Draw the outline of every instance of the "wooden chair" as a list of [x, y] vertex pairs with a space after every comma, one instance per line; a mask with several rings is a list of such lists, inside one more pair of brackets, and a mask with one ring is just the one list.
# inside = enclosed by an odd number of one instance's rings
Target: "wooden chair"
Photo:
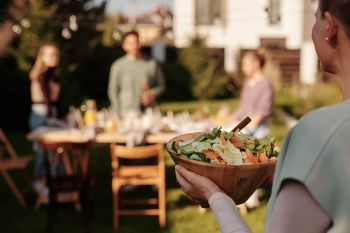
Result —
[[[68, 152], [65, 148], [58, 146], [56, 147], [51, 148], [52, 153], [52, 157], [50, 161], [50, 163], [59, 164], [59, 163], [63, 163], [63, 165], [64, 171], [67, 176], [72, 176], [75, 174], [74, 173], [71, 161]], [[61, 192], [57, 194], [57, 202], [60, 203], [74, 203], [74, 204], [76, 211], [80, 211], [81, 207], [79, 197], [79, 192], [77, 191], [68, 191], [66, 192]], [[42, 188], [38, 193], [37, 199], [35, 204], [35, 208], [37, 211], [40, 207], [40, 206], [44, 204], [48, 204], [49, 200], [48, 196], [45, 192], [46, 185], [46, 181], [44, 178], [42, 181]]]
[[[22, 173], [26, 181], [28, 186], [31, 187], [32, 181], [29, 174], [27, 173], [26, 169], [30, 161], [34, 159], [34, 156], [18, 156], [14, 148], [9, 141], [4, 133], [0, 127], [0, 172], [2, 176], [8, 185], [21, 206], [24, 207], [26, 206], [26, 202], [9, 173], [10, 170], [22, 170]], [[4, 155], [6, 151], [9, 156], [7, 159]]]
[[[166, 223], [166, 217], [165, 176], [164, 149], [162, 144], [158, 144], [138, 147], [128, 147], [112, 144], [111, 145], [112, 167], [113, 170], [112, 175], [112, 187], [114, 207], [113, 215], [114, 229], [119, 229], [119, 216], [124, 215], [158, 215], [159, 219], [159, 224], [162, 229]], [[139, 199], [130, 201], [123, 200], [123, 195], [121, 195], [121, 188], [127, 185], [141, 186], [148, 185], [155, 185], [158, 189], [158, 198]], [[133, 165], [121, 164], [119, 159], [134, 160], [147, 159], [150, 158], [157, 158], [157, 164], [153, 165]], [[129, 204], [157, 205], [157, 208], [145, 209], [132, 209], [120, 208], [120, 204], [125, 204], [125, 206]]]
[[[44, 158], [46, 170], [46, 183], [49, 190], [48, 201], [48, 205], [47, 232], [52, 232], [53, 229], [55, 213], [59, 203], [72, 202], [74, 203], [77, 210], [81, 209], [85, 231], [86, 232], [90, 232], [90, 217], [92, 213], [91, 202], [93, 181], [89, 174], [89, 165], [90, 155], [89, 150], [90, 146], [89, 142], [80, 143], [58, 142], [50, 142], [41, 140], [40, 145], [44, 152]], [[71, 165], [68, 157], [62, 157], [66, 174], [53, 175], [51, 167], [53, 161], [50, 161], [49, 157], [56, 158], [59, 156], [65, 156], [69, 150], [72, 155], [73, 164]], [[53, 156], [49, 156], [49, 152], [54, 152]]]

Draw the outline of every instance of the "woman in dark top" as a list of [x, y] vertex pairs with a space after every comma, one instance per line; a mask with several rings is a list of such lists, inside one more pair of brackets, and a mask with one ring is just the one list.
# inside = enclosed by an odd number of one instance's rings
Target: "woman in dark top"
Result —
[[[55, 105], [59, 97], [60, 87], [58, 80], [58, 68], [60, 57], [58, 48], [52, 44], [45, 44], [40, 48], [34, 65], [30, 73], [31, 87], [31, 91], [32, 109], [30, 117], [30, 129], [34, 130], [41, 126], [50, 125], [50, 121], [57, 116], [57, 111]], [[36, 148], [37, 152], [35, 167], [35, 175], [38, 180], [44, 175], [44, 168], [43, 153], [40, 148]]]

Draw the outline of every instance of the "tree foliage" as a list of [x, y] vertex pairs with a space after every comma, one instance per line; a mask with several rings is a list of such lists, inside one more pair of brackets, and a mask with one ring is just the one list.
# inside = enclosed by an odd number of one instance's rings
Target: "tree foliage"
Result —
[[[100, 74], [107, 76], [102, 78], [108, 79], [108, 74], [100, 69], [107, 69], [92, 62], [98, 60], [96, 56], [104, 56], [96, 52], [96, 48], [101, 42], [103, 25], [105, 2], [98, 6], [93, 0], [27, 0], [25, 5], [21, 13], [22, 20], [17, 18], [21, 31], [15, 42], [11, 54], [4, 58], [0, 59], [1, 78], [0, 93], [0, 99], [4, 100], [0, 109], [0, 125], [20, 125], [20, 130], [28, 122], [30, 107], [30, 85], [28, 74], [33, 65], [40, 46], [47, 42], [52, 42], [58, 45], [61, 54], [60, 73], [61, 95], [59, 101], [59, 111], [62, 116], [67, 112], [69, 105], [79, 106], [84, 99], [90, 97], [91, 89], [97, 89], [96, 80], [101, 80]], [[75, 16], [78, 26], [77, 30], [72, 30], [69, 25], [71, 16]], [[16, 1], [6, 0], [4, 3], [2, 0], [0, 6], [11, 6], [11, 3]], [[63, 28], [66, 28], [70, 34], [69, 38], [62, 37]], [[10, 100], [17, 100], [16, 104], [11, 104]], [[17, 101], [20, 96], [22, 101]], [[102, 60], [108, 65], [108, 61]], [[94, 82], [95, 86], [89, 85]], [[19, 104], [23, 105], [18, 108]], [[100, 82], [104, 85], [105, 82]]]
[[[58, 7], [58, 4], [50, 5], [46, 5], [44, 0], [29, 0], [25, 9], [24, 10], [24, 16], [29, 23], [28, 27], [23, 27], [22, 32], [19, 39], [18, 47], [14, 50], [21, 69], [28, 71], [34, 63], [35, 57], [41, 45], [47, 42], [55, 42], [55, 37], [53, 29], [51, 23], [54, 19], [54, 15]], [[56, 28], [58, 25], [55, 25]]]
[[[103, 21], [104, 15], [105, 2], [98, 6], [91, 0], [83, 0], [77, 1], [67, 0], [63, 1], [45, 0], [28, 0], [24, 13], [24, 19], [31, 23], [26, 27], [22, 27], [22, 32], [19, 38], [18, 46], [14, 51], [19, 62], [19, 67], [28, 72], [34, 63], [35, 58], [40, 46], [48, 42], [57, 44], [61, 52], [60, 81], [62, 91], [59, 103], [61, 113], [67, 111], [69, 105], [79, 105], [86, 96], [89, 91], [84, 89], [84, 83], [88, 82], [99, 77], [89, 75], [99, 68], [92, 65], [85, 66], [85, 61], [93, 56], [96, 46], [101, 43], [102, 37], [102, 32], [101, 25]], [[73, 16], [76, 23], [76, 28], [71, 27], [71, 22]], [[78, 76], [83, 73], [85, 76]]]
[[216, 59], [211, 57], [208, 49], [205, 44], [205, 39], [198, 36], [195, 36], [191, 41], [191, 43], [189, 47], [183, 49], [180, 54], [180, 61], [189, 71], [191, 75], [192, 79], [191, 78], [192, 93], [194, 97], [201, 100], [221, 96], [226, 92], [225, 86], [229, 80], [228, 75], [224, 71], [222, 62], [221, 62]]

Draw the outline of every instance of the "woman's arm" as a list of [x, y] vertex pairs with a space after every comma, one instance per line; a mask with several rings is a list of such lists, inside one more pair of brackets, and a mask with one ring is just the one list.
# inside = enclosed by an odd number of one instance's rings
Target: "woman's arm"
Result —
[[331, 225], [331, 219], [315, 200], [303, 184], [294, 180], [287, 180], [282, 183], [281, 189], [277, 196], [275, 206], [272, 213], [270, 225], [266, 227], [266, 232], [271, 233], [278, 233], [282, 232], [287, 233], [297, 233], [301, 232], [316, 233], [327, 232], [327, 231]]
[[260, 81], [263, 82], [261, 85], [258, 85], [256, 90], [259, 94], [258, 102], [255, 104], [256, 108], [256, 115], [252, 117], [252, 121], [257, 125], [261, 123], [264, 119], [272, 114], [274, 102], [274, 90], [272, 85], [268, 78], [266, 76], [265, 80]]
[[[276, 199], [276, 202], [271, 219], [270, 225], [266, 227], [266, 232], [271, 233], [297, 233], [301, 232], [316, 233], [326, 232], [331, 225], [331, 219], [316, 202], [304, 185], [297, 181], [289, 180], [284, 182], [280, 191]], [[187, 170], [180, 166], [176, 166], [176, 178], [181, 187], [182, 191], [192, 200], [197, 203], [208, 201], [218, 221], [220, 228], [223, 233], [242, 232], [251, 232], [238, 212], [233, 201], [227, 195], [222, 192], [218, 186], [209, 179]]]
[[242, 218], [233, 200], [225, 194], [221, 192], [216, 192], [210, 197], [208, 201], [211, 208], [217, 220], [219, 226], [222, 233], [250, 233], [250, 230]]

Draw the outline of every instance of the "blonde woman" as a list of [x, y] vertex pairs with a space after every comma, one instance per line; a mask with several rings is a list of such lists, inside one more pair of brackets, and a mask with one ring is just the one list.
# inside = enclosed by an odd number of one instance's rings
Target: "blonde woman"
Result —
[[[31, 82], [31, 97], [32, 103], [30, 119], [30, 126], [31, 130], [34, 130], [41, 126], [50, 125], [58, 121], [54, 120], [57, 116], [57, 111], [55, 105], [59, 97], [60, 87], [58, 80], [58, 67], [60, 60], [60, 55], [57, 46], [50, 44], [44, 44], [39, 50], [35, 63], [29, 75]], [[38, 179], [44, 175], [44, 158], [42, 150], [40, 148], [36, 148], [37, 152], [35, 167], [35, 177]]]

